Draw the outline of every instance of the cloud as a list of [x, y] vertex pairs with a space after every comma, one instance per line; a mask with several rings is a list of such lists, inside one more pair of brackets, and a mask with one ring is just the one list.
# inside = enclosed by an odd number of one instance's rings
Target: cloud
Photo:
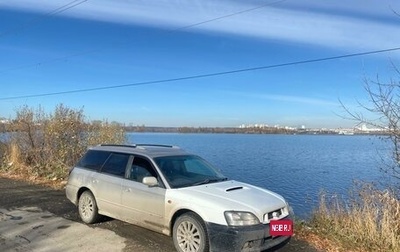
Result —
[[337, 102], [334, 102], [325, 100], [307, 97], [296, 96], [278, 95], [262, 95], [261, 98], [283, 102], [288, 102], [306, 104], [312, 105], [329, 106], [336, 106], [341, 105]]
[[[391, 2], [386, 5], [379, 1], [353, 1], [352, 4], [328, 3], [331, 1], [316, 1], [304, 0], [302, 1], [283, 1], [255, 10], [217, 20], [190, 28], [190, 30], [200, 32], [215, 32], [254, 37], [264, 39], [278, 40], [352, 51], [380, 49], [399, 46], [400, 36], [400, 27], [397, 22], [391, 20], [395, 15], [390, 11], [390, 7], [396, 9], [396, 2]], [[189, 1], [167, 0], [148, 0], [122, 1], [98, 0], [85, 2], [73, 8], [58, 14], [78, 18], [119, 23], [158, 27], [172, 30], [256, 7], [265, 4], [265, 2], [254, 3], [256, 1], [200, 0]], [[67, 3], [65, 1], [55, 0], [41, 1], [39, 5], [36, 0], [15, 0], [7, 3], [0, 3], [0, 7], [21, 9], [47, 13]]]
[[335, 102], [327, 100], [310, 97], [298, 96], [283, 95], [277, 94], [264, 94], [235, 92], [231, 92], [231, 94], [253, 99], [261, 99], [265, 100], [281, 102], [288, 103], [293, 103], [309, 105], [328, 106], [328, 107], [335, 106], [337, 107], [340, 106], [339, 102]]

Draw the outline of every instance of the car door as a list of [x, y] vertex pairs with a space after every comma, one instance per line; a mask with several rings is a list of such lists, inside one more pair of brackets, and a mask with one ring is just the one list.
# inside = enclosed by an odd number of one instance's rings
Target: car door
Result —
[[93, 177], [92, 186], [93, 186], [96, 199], [100, 213], [111, 217], [119, 219], [121, 215], [121, 199], [122, 183], [125, 177], [126, 171], [130, 158], [130, 154], [118, 153], [111, 153], [107, 160], [103, 165], [99, 173], [96, 173]]
[[122, 203], [123, 219], [128, 222], [135, 224], [160, 232], [165, 228], [165, 197], [166, 189], [160, 186], [149, 186], [142, 183], [142, 179], [147, 176], [159, 177], [150, 161], [142, 157], [136, 156], [133, 159], [132, 165], [128, 171], [128, 178], [123, 181], [122, 188]]

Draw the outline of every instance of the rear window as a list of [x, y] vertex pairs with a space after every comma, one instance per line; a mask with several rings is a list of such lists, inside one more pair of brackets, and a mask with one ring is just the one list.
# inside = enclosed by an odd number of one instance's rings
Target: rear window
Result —
[[103, 166], [101, 171], [112, 175], [116, 175], [124, 178], [127, 165], [129, 159], [129, 155], [127, 154], [113, 153], [111, 155]]
[[78, 163], [77, 166], [93, 170], [100, 170], [100, 169], [103, 165], [109, 156], [110, 154], [109, 152], [105, 151], [89, 150], [82, 158]]

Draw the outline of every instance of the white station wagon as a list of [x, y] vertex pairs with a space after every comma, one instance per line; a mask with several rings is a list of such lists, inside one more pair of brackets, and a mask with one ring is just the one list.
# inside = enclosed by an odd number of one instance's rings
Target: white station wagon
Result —
[[289, 207], [284, 198], [277, 194], [265, 189], [228, 179], [203, 159], [188, 153], [176, 146], [138, 144], [136, 145], [101, 145], [90, 148], [76, 166], [71, 170], [66, 189], [66, 197], [77, 206], [82, 221], [89, 224], [94, 223], [103, 215], [131, 223], [172, 237], [177, 251], [260, 251], [288, 242], [291, 236], [271, 236], [270, 231], [270, 220], [281, 220], [289, 218]]

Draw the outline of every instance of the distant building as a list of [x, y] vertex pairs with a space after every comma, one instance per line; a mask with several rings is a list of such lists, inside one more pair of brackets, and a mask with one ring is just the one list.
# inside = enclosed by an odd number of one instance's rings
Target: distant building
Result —
[[382, 128], [368, 128], [366, 124], [364, 124], [359, 127], [357, 127], [357, 131], [358, 129], [359, 131], [367, 133], [372, 132], [381, 132], [386, 130]]

